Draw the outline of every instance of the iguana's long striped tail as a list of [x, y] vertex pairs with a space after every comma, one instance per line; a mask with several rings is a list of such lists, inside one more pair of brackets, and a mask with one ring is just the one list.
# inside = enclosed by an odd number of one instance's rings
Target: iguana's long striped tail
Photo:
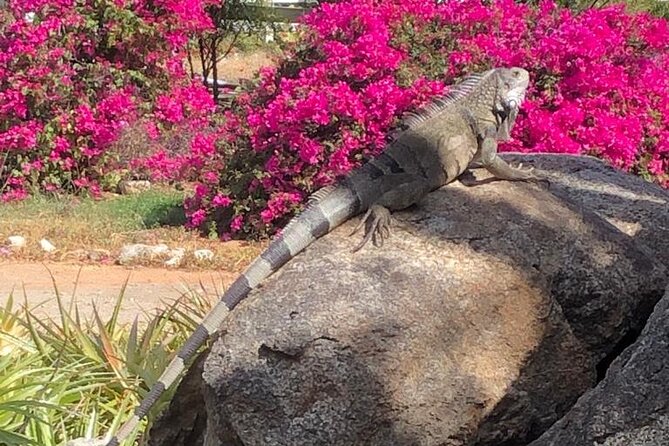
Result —
[[359, 196], [345, 180], [337, 186], [325, 188], [313, 195], [305, 210], [292, 220], [277, 238], [273, 240], [267, 248], [233, 283], [222, 296], [219, 302], [213, 307], [174, 358], [135, 411], [133, 415], [106, 444], [106, 446], [117, 446], [130, 435], [139, 423], [148, 413], [166, 389], [170, 388], [185, 369], [186, 365], [210, 336], [218, 330], [228, 313], [265, 279], [317, 239], [364, 210]]

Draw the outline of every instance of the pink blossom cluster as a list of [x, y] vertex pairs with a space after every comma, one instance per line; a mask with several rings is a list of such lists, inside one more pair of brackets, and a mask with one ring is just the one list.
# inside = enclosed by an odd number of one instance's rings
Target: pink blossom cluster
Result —
[[[644, 14], [628, 14], [621, 5], [575, 13], [548, 0], [532, 7], [512, 0], [433, 2], [422, 0], [346, 0], [323, 4], [304, 17], [304, 31], [279, 67], [262, 69], [257, 86], [246, 90], [225, 113], [217, 114], [209, 93], [186, 75], [183, 64], [188, 38], [206, 33], [213, 25], [205, 10], [214, 0], [10, 0], [8, 9], [0, 10], [0, 200], [22, 199], [33, 191], [88, 191], [96, 195], [119, 170], [145, 174], [159, 180], [198, 179], [193, 195], [185, 201], [190, 227], [214, 229], [223, 236], [270, 233], [285, 223], [307, 196], [382, 151], [402, 115], [427, 102], [465, 74], [499, 66], [521, 65], [532, 73], [532, 85], [510, 141], [503, 151], [589, 153], [665, 186], [669, 185], [669, 35], [667, 21]], [[115, 150], [125, 130], [139, 127], [150, 145], [128, 163]]]
[[[155, 139], [176, 126], [186, 127], [196, 135], [210, 120], [214, 105], [207, 91], [189, 80], [183, 68], [185, 45], [190, 34], [211, 28], [212, 24], [204, 9], [207, 3], [195, 0], [184, 1], [106, 0], [96, 2], [76, 0], [9, 0], [7, 9], [0, 9], [0, 201], [24, 198], [32, 191], [63, 192], [86, 191], [96, 196], [115, 170], [126, 168], [111, 149], [123, 131], [141, 121], [149, 123], [146, 131]], [[154, 164], [156, 173], [165, 167], [152, 158], [144, 164]], [[190, 162], [195, 156], [190, 154], [185, 162]], [[165, 154], [157, 153], [154, 158], [160, 159]]]
[[489, 22], [479, 33], [461, 41], [464, 51], [475, 54], [483, 52], [491, 64], [525, 66], [535, 75], [533, 88], [514, 133], [517, 138], [504, 149], [528, 152], [553, 152], [589, 154], [604, 158], [620, 168], [638, 173], [663, 185], [669, 185], [669, 77], [666, 68], [669, 64], [669, 27], [667, 21], [644, 14], [626, 14], [622, 5], [601, 9], [590, 9], [579, 15], [545, 1], [536, 10], [511, 2], [496, 4], [495, 16], [503, 9], [510, 20], [500, 20], [498, 27]]
[[[533, 7], [510, 0], [434, 2], [421, 0], [347, 0], [323, 4], [304, 18], [305, 29], [287, 58], [275, 69], [262, 70], [258, 86], [241, 96], [228, 115], [217, 146], [217, 184], [203, 179], [211, 170], [203, 164], [201, 185], [186, 203], [192, 228], [214, 223], [221, 233], [269, 234], [286, 222], [306, 196], [383, 150], [388, 135], [403, 113], [423, 104], [465, 74], [499, 66], [523, 66], [532, 73], [532, 87], [513, 133], [514, 139], [501, 149], [528, 152], [560, 152], [593, 154], [664, 185], [669, 183], [669, 35], [667, 21], [644, 14], [628, 14], [621, 6], [593, 9], [577, 14], [548, 0]], [[224, 207], [214, 203], [222, 195], [226, 197]]]

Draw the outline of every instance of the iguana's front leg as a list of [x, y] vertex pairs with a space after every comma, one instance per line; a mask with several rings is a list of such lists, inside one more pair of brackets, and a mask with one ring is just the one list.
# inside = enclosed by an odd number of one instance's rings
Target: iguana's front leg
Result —
[[510, 165], [500, 157], [497, 152], [497, 146], [496, 131], [493, 127], [489, 127], [480, 138], [480, 146], [478, 159], [483, 167], [497, 178], [512, 181], [547, 181], [546, 179], [534, 174], [532, 168], [528, 169], [523, 169], [519, 167], [515, 167]]
[[352, 236], [365, 225], [365, 235], [361, 241], [351, 252], [355, 252], [362, 248], [371, 238], [375, 247], [381, 247], [390, 234], [390, 228], [392, 224], [391, 210], [402, 210], [418, 202], [430, 191], [430, 184], [426, 179], [417, 175], [407, 174], [392, 174], [383, 179], [386, 192], [371, 206], [351, 234]]

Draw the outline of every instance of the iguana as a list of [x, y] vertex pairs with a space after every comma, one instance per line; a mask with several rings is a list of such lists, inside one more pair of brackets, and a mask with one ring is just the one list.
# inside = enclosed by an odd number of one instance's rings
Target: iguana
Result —
[[508, 139], [529, 82], [529, 72], [520, 68], [498, 68], [470, 76], [422, 109], [404, 120], [402, 129], [383, 152], [333, 185], [320, 190], [313, 195], [307, 205], [231, 285], [193, 333], [135, 411], [134, 415], [105, 446], [117, 446], [132, 432], [167, 388], [171, 386], [207, 339], [218, 330], [228, 313], [265, 279], [317, 239], [360, 213], [366, 212], [354, 232], [365, 225], [365, 235], [353, 251], [358, 250], [370, 240], [379, 247], [388, 236], [391, 220], [390, 211], [405, 209], [423, 198], [426, 194], [458, 178], [473, 161], [477, 161], [497, 178], [508, 180], [541, 180], [529, 170], [510, 166], [497, 155], [497, 141]]

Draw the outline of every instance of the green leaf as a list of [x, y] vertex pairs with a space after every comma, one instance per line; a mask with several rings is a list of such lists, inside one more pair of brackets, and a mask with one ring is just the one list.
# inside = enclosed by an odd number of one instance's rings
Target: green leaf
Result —
[[7, 431], [3, 429], [0, 429], [0, 444], [4, 444], [8, 446], [17, 445], [21, 446], [30, 445], [35, 445], [39, 446], [40, 444], [22, 435]]

